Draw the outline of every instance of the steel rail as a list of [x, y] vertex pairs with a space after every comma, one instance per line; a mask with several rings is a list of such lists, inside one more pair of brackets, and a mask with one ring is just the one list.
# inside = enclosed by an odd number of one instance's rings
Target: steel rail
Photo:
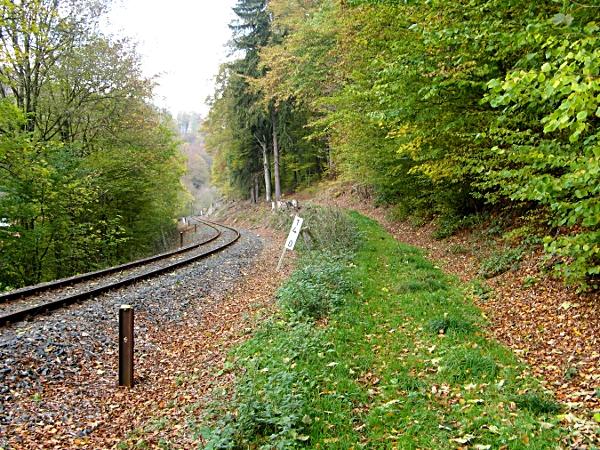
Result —
[[165, 252], [149, 257], [92, 272], [87, 273], [26, 287], [8, 292], [4, 294], [0, 294], [0, 303], [2, 303], [37, 294], [50, 290], [68, 286], [84, 281], [86, 281], [130, 269], [173, 256], [190, 251], [211, 242], [220, 237], [221, 233], [217, 228], [210, 224], [204, 224], [213, 229], [215, 233], [203, 241], [191, 244], [173, 251]]
[[[215, 254], [229, 247], [239, 240], [241, 234], [236, 229], [210, 221], [197, 219], [198, 221], [214, 227], [219, 226], [234, 232], [234, 237], [222, 245], [216, 248], [207, 251], [175, 262], [164, 267], [157, 268], [150, 271], [117, 281], [103, 286], [79, 293], [68, 295], [58, 299], [41, 305], [37, 305], [0, 316], [0, 326], [21, 321], [28, 317], [33, 316], [87, 299], [95, 297], [103, 293], [141, 281], [164, 273]], [[219, 238], [222, 234], [223, 233], [219, 233]]]

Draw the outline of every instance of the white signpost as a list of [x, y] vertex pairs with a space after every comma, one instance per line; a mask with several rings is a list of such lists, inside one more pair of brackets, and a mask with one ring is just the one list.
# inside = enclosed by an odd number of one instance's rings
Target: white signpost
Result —
[[283, 262], [284, 257], [287, 250], [293, 250], [301, 229], [303, 223], [303, 219], [297, 216], [295, 216], [291, 229], [289, 233], [282, 253], [277, 267], [277, 271], [279, 271]]

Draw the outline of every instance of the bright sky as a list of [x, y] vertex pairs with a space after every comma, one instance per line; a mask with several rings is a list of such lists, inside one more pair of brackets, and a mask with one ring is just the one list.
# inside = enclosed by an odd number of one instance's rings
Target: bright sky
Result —
[[227, 51], [224, 46], [231, 37], [228, 25], [234, 16], [231, 10], [237, 0], [131, 0], [116, 0], [109, 18], [111, 25], [109, 29], [120, 35], [129, 36], [139, 43], [138, 51], [142, 55], [145, 74], [149, 76], [160, 74], [155, 103], [170, 110], [173, 115], [183, 111], [196, 112], [206, 115], [208, 108], [205, 104], [205, 99], [213, 93], [214, 79], [220, 64], [226, 60]]

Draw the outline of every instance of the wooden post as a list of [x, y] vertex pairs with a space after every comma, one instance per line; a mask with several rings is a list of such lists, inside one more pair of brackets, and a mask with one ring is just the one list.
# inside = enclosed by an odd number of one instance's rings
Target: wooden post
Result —
[[183, 247], [184, 237], [184, 232], [182, 232], [184, 231], [180, 232], [180, 248]]
[[119, 312], [119, 386], [133, 387], [134, 381], [134, 310], [132, 306], [128, 305], [121, 305]]
[[277, 267], [276, 272], [280, 271], [287, 249], [286, 250], [285, 246], [280, 257]]

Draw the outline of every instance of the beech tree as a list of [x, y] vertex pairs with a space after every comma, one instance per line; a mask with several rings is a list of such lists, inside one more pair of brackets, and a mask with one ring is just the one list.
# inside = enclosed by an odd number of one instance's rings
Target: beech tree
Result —
[[[314, 180], [325, 172], [370, 188], [377, 200], [394, 206], [397, 216], [417, 215], [421, 219], [436, 219], [442, 237], [485, 215], [520, 217], [510, 236], [542, 245], [558, 273], [583, 288], [597, 288], [600, 274], [598, 152], [599, 91], [598, 9], [588, 2], [571, 2], [511, 0], [404, 2], [374, 0], [272, 0], [267, 4], [271, 36], [252, 44], [252, 70], [241, 77], [261, 105], [270, 126], [273, 155], [281, 154], [279, 171], [283, 190], [299, 186], [298, 179]], [[237, 105], [239, 94], [229, 91], [227, 105]], [[245, 42], [255, 28], [249, 20]], [[239, 2], [256, 6], [257, 2]]]

